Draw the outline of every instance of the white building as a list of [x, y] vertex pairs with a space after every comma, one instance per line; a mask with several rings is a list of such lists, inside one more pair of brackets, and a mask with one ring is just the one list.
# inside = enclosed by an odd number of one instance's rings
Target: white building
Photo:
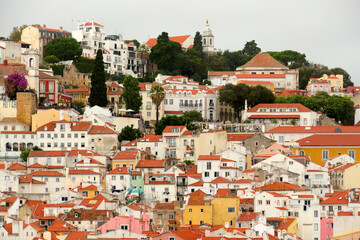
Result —
[[198, 89], [199, 90], [183, 89], [173, 89], [169, 88], [165, 89], [166, 95], [164, 101], [164, 112], [171, 111], [184, 112], [194, 110], [199, 111], [204, 119], [213, 120], [217, 120], [216, 109], [217, 103], [216, 105], [217, 99], [216, 94], [213, 90], [209, 89], [204, 90]]
[[125, 167], [119, 167], [114, 169], [106, 174], [106, 192], [111, 193], [118, 192], [122, 192], [124, 191], [130, 187], [130, 173], [129, 173], [127, 168]]
[[311, 110], [301, 104], [295, 103], [288, 103], [284, 104], [259, 104], [249, 110], [245, 110], [241, 117], [243, 121], [247, 119], [251, 120], [252, 123], [261, 124], [272, 124], [276, 120], [276, 124], [283, 125], [293, 125], [293, 123], [299, 126], [316, 126], [318, 114]]
[[45, 194], [49, 193], [49, 194], [57, 192], [66, 188], [65, 176], [62, 174], [56, 171], [38, 171], [28, 174], [34, 179], [41, 182], [45, 182], [46, 186], [45, 187]]
[[11, 173], [11, 172], [1, 169], [0, 170], [0, 191], [3, 192], [19, 192], [19, 176]]
[[149, 203], [152, 201], [156, 201], [168, 203], [172, 202], [177, 200], [177, 191], [175, 175], [173, 174], [147, 174], [145, 175], [144, 186], [144, 197], [145, 203]]
[[92, 21], [90, 22], [78, 23], [78, 27], [77, 30], [72, 31], [73, 37], [77, 39], [78, 42], [80, 42], [83, 49], [83, 56], [90, 58], [96, 58], [96, 54], [97, 50], [101, 49], [103, 53], [103, 57], [105, 66], [105, 71], [111, 74], [122, 75], [122, 74], [136, 76], [135, 72], [139, 70], [138, 63], [139, 60], [137, 54], [137, 50], [136, 46], [130, 43], [125, 43], [121, 35], [110, 35], [106, 36], [104, 26], [98, 23]]

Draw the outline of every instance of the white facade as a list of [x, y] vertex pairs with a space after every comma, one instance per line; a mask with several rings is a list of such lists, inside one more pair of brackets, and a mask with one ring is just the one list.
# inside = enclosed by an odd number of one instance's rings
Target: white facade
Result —
[[259, 212], [266, 217], [287, 217], [288, 215], [288, 211], [287, 207], [289, 206], [289, 201], [290, 199], [286, 196], [280, 194], [268, 192], [257, 192], [255, 193], [254, 202], [254, 212]]
[[54, 174], [51, 174], [50, 171], [38, 171], [40, 172], [36, 172], [29, 174], [32, 175], [33, 179], [43, 182], [45, 182], [45, 193], [48, 194], [54, 193], [64, 189], [67, 189], [66, 186], [65, 176], [61, 174], [61, 175], [57, 173], [59, 172], [53, 171]]
[[176, 201], [177, 199], [177, 189], [176, 185], [175, 176], [172, 174], [146, 174], [145, 176], [144, 193], [143, 192], [144, 196], [145, 203], [150, 203], [151, 201], [168, 202]]
[[127, 189], [131, 186], [130, 183], [130, 179], [131, 177], [129, 173], [125, 172], [122, 171], [122, 168], [116, 168], [119, 169], [119, 173], [116, 173], [115, 171], [116, 169], [112, 171], [106, 175], [106, 192], [111, 193], [116, 191], [119, 192], [125, 191]]
[[103, 53], [103, 57], [105, 66], [105, 71], [111, 74], [122, 75], [122, 74], [136, 76], [135, 72], [139, 70], [138, 65], [137, 47], [133, 44], [127, 43], [123, 40], [121, 35], [110, 35], [106, 36], [104, 26], [93, 21], [91, 22], [85, 22], [81, 24], [79, 22], [77, 30], [72, 31], [73, 37], [77, 39], [78, 42], [80, 42], [83, 49], [83, 56], [90, 58], [96, 58], [96, 54], [97, 50], [101, 49]]
[[213, 120], [217, 120], [216, 111], [216, 106], [217, 98], [215, 92], [212, 90], [199, 90], [177, 89], [165, 89], [166, 95], [164, 102], [164, 112], [171, 111], [180, 111], [184, 112], [194, 110], [199, 111], [202, 115], [203, 119]]
[[14, 192], [18, 192], [19, 190], [19, 177], [16, 175], [11, 173], [11, 172], [4, 170], [1, 169], [0, 172], [0, 190], [1, 192], [5, 192], [9, 191], [9, 192], [13, 191]]

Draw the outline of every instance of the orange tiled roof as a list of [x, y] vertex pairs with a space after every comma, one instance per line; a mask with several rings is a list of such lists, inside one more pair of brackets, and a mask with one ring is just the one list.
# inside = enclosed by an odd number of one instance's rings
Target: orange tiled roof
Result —
[[360, 128], [355, 126], [305, 126], [279, 126], [267, 132], [268, 133], [336, 133], [336, 131], [340, 131], [339, 132], [338, 134], [345, 133], [360, 133]]
[[164, 160], [140, 160], [137, 164], [136, 168], [164, 168], [164, 162], [165, 164]]
[[231, 183], [231, 181], [223, 177], [218, 177], [212, 181], [210, 182], [213, 183]]
[[253, 134], [244, 134], [232, 133], [230, 134], [231, 133], [227, 134], [227, 139], [228, 143], [230, 141], [234, 141], [239, 142], [237, 141], [242, 141], [252, 136], [253, 135], [255, 134], [251, 133]]
[[29, 157], [40, 157], [57, 156], [64, 156], [69, 152], [65, 151], [39, 151], [31, 150], [29, 154]]
[[258, 189], [262, 191], [305, 191], [308, 189], [304, 189], [296, 185], [284, 182], [273, 182], [275, 183], [268, 184], [259, 188]]
[[163, 132], [164, 133], [172, 133], [172, 129], [174, 128], [178, 128], [179, 130], [180, 131], [175, 133], [174, 131], [174, 134], [178, 134], [178, 133], [182, 132], [185, 127], [186, 126], [166, 126], [166, 127]]
[[322, 147], [329, 146], [360, 146], [360, 134], [316, 134], [308, 137], [304, 138], [303, 138], [297, 141], [300, 146], [324, 146]]
[[288, 68], [276, 60], [270, 55], [266, 53], [260, 53], [255, 56], [248, 62], [240, 67], [243, 67], [241, 68], [256, 67], [265, 67], [270, 68], [268, 67], [284, 68]]
[[89, 130], [88, 134], [117, 134], [116, 131], [113, 130], [107, 126], [92, 125], [91, 129]]
[[27, 169], [26, 166], [23, 165], [17, 162], [12, 162], [10, 166], [10, 167], [7, 168], [7, 170], [25, 170]]
[[221, 156], [220, 158], [220, 155], [199, 155], [198, 157], [198, 161], [201, 160], [220, 160]]
[[28, 175], [35, 176], [51, 176], [55, 177], [56, 176], [61, 176], [59, 177], [65, 176], [59, 172], [55, 171], [35, 171], [37, 172], [33, 172]]
[[89, 170], [78, 170], [70, 169], [69, 172], [69, 174], [73, 174], [86, 175], [100, 175], [100, 173]]
[[194, 196], [190, 196], [189, 201], [188, 199], [188, 204], [186, 205], [203, 205], [205, 204], [204, 197], [203, 195], [196, 195]]
[[256, 220], [256, 219], [259, 215], [261, 213], [257, 212], [244, 212], [238, 217], [237, 221], [249, 221]]
[[200, 181], [190, 184], [189, 186], [201, 186], [202, 187], [204, 183], [204, 182], [200, 180]]
[[161, 85], [158, 83], [154, 83], [156, 82], [151, 83], [149, 82], [141, 82], [140, 84], [139, 82], [140, 91], [145, 91], [147, 90], [146, 87], [147, 85], [151, 85], [150, 89], [148, 89], [150, 91], [152, 87], [156, 85]]
[[[91, 122], [70, 121], [65, 120], [60, 120], [62, 121], [53, 121], [44, 125], [40, 127], [39, 127], [37, 131], [54, 131], [56, 124], [62, 123], [66, 124], [70, 124], [72, 132], [73, 131], [88, 131], [92, 124]], [[46, 129], [48, 130], [45, 130]]]
[[160, 210], [158, 209], [164, 210], [162, 209], [173, 210], [174, 208], [174, 202], [170, 202], [172, 203], [157, 203], [154, 208], [156, 210]]
[[113, 159], [114, 160], [126, 160], [130, 159], [135, 160], [137, 155], [138, 155], [138, 152], [136, 151], [121, 151], [120, 153], [119, 151]]
[[[234, 75], [239, 79], [245, 79], [251, 78], [255, 79], [270, 78], [285, 78], [285, 74], [238, 74]], [[241, 80], [237, 82], [237, 84], [241, 83], [248, 84], [245, 82], [240, 82]], [[259, 85], [265, 85], [263, 84], [259, 83]], [[267, 83], [266, 85], [270, 85], [273, 83], [269, 84]], [[248, 83], [251, 84], [255, 84], [253, 83]], [[245, 81], [247, 80], [243, 80]]]
[[116, 168], [106, 174], [128, 174], [128, 169], [125, 167], [119, 167], [117, 168]]
[[[169, 40], [172, 41], [177, 42], [181, 44], [187, 39], [191, 36], [189, 35], [185, 35], [181, 36], [177, 36], [169, 37]], [[148, 40], [145, 44], [149, 46], [149, 48], [150, 48], [154, 47], [157, 43], [157, 38], [152, 38]]]
[[267, 109], [274, 108], [278, 109], [287, 108], [293, 108], [298, 109], [299, 112], [311, 112], [311, 110], [303, 105], [298, 103], [261, 103], [263, 104], [259, 104], [252, 108], [247, 111], [250, 112], [258, 112], [259, 109]]
[[257, 115], [251, 115], [247, 118], [252, 119], [299, 119], [300, 117], [300, 115], [294, 114], [295, 115], [287, 114], [279, 114], [277, 115], [265, 114]]

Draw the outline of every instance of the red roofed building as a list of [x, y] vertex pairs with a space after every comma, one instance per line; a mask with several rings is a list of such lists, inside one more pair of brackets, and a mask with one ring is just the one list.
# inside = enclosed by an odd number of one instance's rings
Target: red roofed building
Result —
[[[193, 37], [190, 35], [185, 35], [181, 36], [175, 36], [169, 37], [169, 40], [172, 41], [179, 43], [184, 50], [188, 49], [189, 48], [193, 45], [193, 41], [194, 41]], [[157, 43], [157, 38], [151, 38], [145, 43], [150, 49], [156, 45]]]
[[[306, 155], [311, 156], [312, 161], [317, 164], [323, 165], [325, 161], [331, 158], [342, 155], [342, 154], [346, 154], [353, 158], [357, 162], [360, 157], [360, 134], [351, 134], [343, 133], [339, 132], [334, 134], [316, 134], [309, 136], [296, 141], [298, 145], [295, 145], [293, 149], [293, 153], [302, 155]], [[338, 131], [341, 131], [341, 128], [333, 128]]]
[[271, 81], [276, 89], [274, 90], [294, 89], [298, 89], [299, 83], [299, 73], [297, 69], [290, 69], [282, 64], [266, 53], [259, 53], [250, 60], [250, 61], [243, 65], [236, 68], [235, 76], [227, 76], [224, 74], [219, 73], [220, 77], [211, 79], [213, 85], [225, 85], [228, 83], [236, 84], [240, 80], [252, 80]]
[[306, 107], [300, 104], [296, 103], [282, 104], [259, 104], [252, 108], [246, 111], [242, 116], [243, 120], [250, 119], [254, 123], [262, 124], [273, 123], [275, 118], [277, 124], [284, 125], [293, 125], [292, 122], [295, 121], [296, 125], [305, 126], [313, 126], [317, 124], [317, 113], [312, 111]]

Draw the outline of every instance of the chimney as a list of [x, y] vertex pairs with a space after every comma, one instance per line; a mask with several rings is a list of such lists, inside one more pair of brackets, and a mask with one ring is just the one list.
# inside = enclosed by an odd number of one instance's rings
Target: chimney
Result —
[[59, 30], [61, 31], [59, 32], [63, 32], [63, 27], [61, 25]]
[[44, 24], [43, 23], [43, 28], [46, 29], [46, 25]]

